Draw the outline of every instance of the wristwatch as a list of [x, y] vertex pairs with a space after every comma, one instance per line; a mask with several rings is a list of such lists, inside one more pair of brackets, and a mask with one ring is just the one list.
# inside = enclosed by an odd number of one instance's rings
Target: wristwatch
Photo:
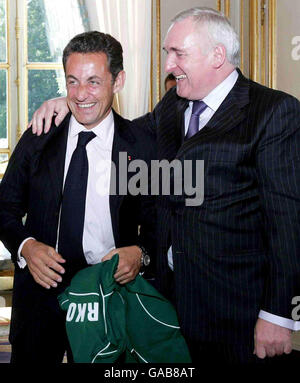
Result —
[[141, 257], [141, 267], [147, 267], [150, 263], [150, 257], [148, 253], [147, 252], [144, 247], [140, 246], [138, 247], [140, 248], [142, 252]]

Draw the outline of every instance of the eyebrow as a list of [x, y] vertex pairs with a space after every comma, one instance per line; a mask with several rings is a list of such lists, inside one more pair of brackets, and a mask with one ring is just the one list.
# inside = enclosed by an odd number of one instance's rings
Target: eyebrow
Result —
[[67, 77], [67, 79], [71, 78], [77, 80], [77, 78], [75, 76], [71, 75], [67, 75], [66, 79]]
[[[99, 76], [95, 75], [91, 76], [86, 80], [88, 81], [92, 81], [90, 80], [96, 79], [101, 80], [101, 78]], [[78, 80], [74, 75], [69, 75], [65, 78], [69, 79], [69, 78], [73, 79]]]
[[95, 75], [92, 76], [87, 79], [88, 81], [91, 80], [95, 79], [102, 80], [99, 76]]
[[[182, 53], [184, 52], [184, 49], [177, 48], [173, 47], [172, 46], [169, 50], [170, 51]], [[169, 51], [164, 47], [163, 46], [163, 51], [165, 51], [166, 53]]]

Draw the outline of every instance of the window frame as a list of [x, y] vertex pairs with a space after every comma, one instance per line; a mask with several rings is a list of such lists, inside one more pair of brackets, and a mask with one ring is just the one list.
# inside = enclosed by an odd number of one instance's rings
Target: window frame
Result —
[[[6, 14], [6, 63], [0, 62], [0, 69], [6, 71], [7, 75], [7, 79], [6, 83], [7, 87], [6, 92], [6, 96], [7, 118], [7, 148], [0, 148], [0, 154], [7, 154], [9, 160], [11, 153], [11, 135], [12, 137], [11, 130], [11, 77], [12, 79], [11, 72], [12, 68], [11, 67], [11, 60], [10, 27], [10, 4], [9, 0], [5, 0]], [[0, 180], [3, 176], [3, 173], [0, 173]]]
[[[22, 114], [24, 118], [25, 124], [27, 126], [29, 121], [28, 120], [29, 101], [28, 90], [28, 86], [29, 70], [63, 70], [63, 66], [62, 63], [56, 62], [30, 62], [28, 59], [28, 17], [27, 0], [22, 0], [23, 6], [23, 11], [22, 9], [23, 17], [23, 26], [24, 32], [23, 36], [24, 36], [22, 44], [23, 58], [23, 71], [22, 75], [23, 83], [23, 98], [24, 102]], [[21, 135], [23, 132], [25, 127], [22, 128]]]

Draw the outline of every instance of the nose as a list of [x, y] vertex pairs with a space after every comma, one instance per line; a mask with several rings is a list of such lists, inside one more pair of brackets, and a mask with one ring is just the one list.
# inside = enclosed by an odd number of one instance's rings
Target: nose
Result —
[[78, 100], [79, 101], [84, 101], [87, 97], [88, 96], [87, 87], [83, 84], [79, 84], [77, 88], [76, 97]]
[[173, 72], [176, 67], [176, 64], [174, 56], [172, 53], [168, 53], [166, 58], [165, 65], [165, 72], [168, 73]]

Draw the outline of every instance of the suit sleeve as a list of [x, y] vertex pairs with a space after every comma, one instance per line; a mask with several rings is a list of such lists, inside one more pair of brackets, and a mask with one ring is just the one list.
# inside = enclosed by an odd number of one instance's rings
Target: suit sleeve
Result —
[[[152, 275], [156, 273], [155, 267], [156, 263], [157, 244], [157, 236], [161, 235], [157, 230], [157, 210], [156, 205], [157, 201], [155, 196], [151, 196], [150, 190], [153, 182], [158, 182], [158, 180], [152, 178], [150, 171], [148, 183], [149, 187], [149, 196], [141, 196], [141, 215], [140, 219], [141, 223], [141, 227], [139, 239], [139, 244], [145, 247], [149, 253], [151, 258], [151, 265], [148, 269]], [[175, 88], [171, 88], [164, 96], [161, 101], [158, 102], [153, 111], [133, 121], [140, 129], [144, 131], [147, 136], [146, 144], [147, 150], [144, 151], [149, 170], [151, 167], [151, 160], [158, 159], [157, 130], [160, 124], [161, 118], [167, 104], [168, 108], [175, 106], [178, 99]]]
[[[157, 246], [156, 248], [157, 224], [156, 196], [151, 196], [151, 184], [153, 181], [149, 170], [148, 185], [148, 196], [140, 196], [140, 210], [139, 208], [140, 215], [139, 219], [140, 225], [140, 230], [138, 242], [138, 245], [143, 246], [150, 256], [151, 260], [150, 265], [145, 272], [145, 277], [152, 277], [156, 272], [156, 260]], [[133, 122], [143, 133], [145, 135], [147, 150], [143, 151], [141, 157], [144, 158], [147, 163], [149, 169], [151, 169], [151, 160], [157, 160], [157, 153], [156, 132], [159, 121], [161, 110], [165, 98], [157, 104], [152, 112], [146, 114], [134, 120]]]
[[23, 223], [27, 210], [28, 200], [28, 188], [30, 176], [30, 170], [33, 164], [34, 159], [32, 153], [32, 132], [26, 131], [21, 138], [14, 151], [11, 157], [7, 168], [3, 178], [0, 184], [0, 239], [11, 254], [13, 262], [16, 262], [18, 249], [20, 245], [25, 238], [30, 237], [30, 233], [26, 229]]
[[147, 113], [144, 115], [132, 121], [136, 124], [146, 130], [152, 134], [156, 135], [157, 128], [159, 125], [160, 118], [162, 109], [164, 105], [168, 100], [171, 96], [174, 97], [174, 92], [176, 93], [174, 89], [171, 89], [163, 98], [162, 100], [158, 102], [152, 112]]
[[151, 161], [157, 159], [157, 152], [155, 130], [150, 130], [144, 125], [138, 125], [140, 140], [144, 143], [140, 146], [142, 150], [140, 156], [147, 163], [148, 175], [148, 186], [147, 194], [139, 195], [139, 208], [137, 209], [138, 213], [139, 229], [138, 245], [144, 247], [151, 259], [150, 265], [145, 269], [145, 276], [150, 277], [155, 274], [156, 254], [157, 250], [156, 245], [156, 228], [157, 224], [156, 201], [156, 196], [151, 195]]
[[287, 318], [291, 318], [292, 308], [292, 298], [300, 294], [300, 102], [293, 97], [284, 95], [274, 108], [260, 140], [257, 152], [257, 171], [261, 200], [264, 212], [267, 249], [267, 264], [264, 302], [261, 309], [270, 313]]

